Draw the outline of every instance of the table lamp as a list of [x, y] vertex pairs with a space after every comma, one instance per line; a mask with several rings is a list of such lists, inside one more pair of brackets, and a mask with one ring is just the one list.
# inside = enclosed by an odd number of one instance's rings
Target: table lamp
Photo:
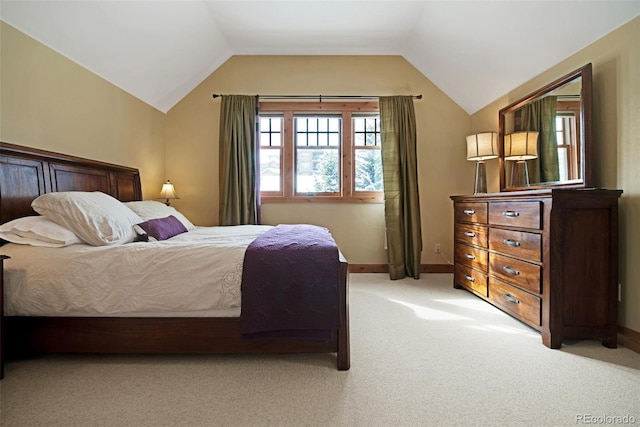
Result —
[[512, 168], [511, 181], [511, 186], [529, 186], [529, 180], [528, 167], [526, 161], [537, 158], [538, 154], [537, 142], [539, 133], [532, 131], [523, 131], [509, 134], [505, 136], [504, 145], [504, 160], [516, 161]]
[[467, 160], [472, 161], [476, 161], [476, 168], [474, 190], [474, 194], [487, 193], [486, 173], [485, 160], [496, 158], [498, 157], [497, 142], [497, 133], [493, 132], [483, 132], [472, 135], [466, 136], [467, 144]]
[[161, 190], [160, 193], [160, 198], [165, 199], [165, 204], [170, 207], [170, 199], [179, 199], [179, 198], [175, 192], [174, 185], [169, 181], [171, 180], [167, 180], [163, 185]]

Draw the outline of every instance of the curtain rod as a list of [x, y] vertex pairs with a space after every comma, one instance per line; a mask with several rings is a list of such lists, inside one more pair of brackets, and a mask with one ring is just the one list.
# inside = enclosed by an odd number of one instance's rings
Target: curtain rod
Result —
[[[369, 95], [365, 96], [359, 95], [255, 95], [259, 98], [266, 99], [312, 99], [317, 98], [321, 103], [323, 99], [378, 99], [380, 96]], [[416, 99], [422, 99], [422, 94], [418, 95], [409, 95]], [[217, 98], [225, 95], [221, 94], [213, 94], [212, 97]]]

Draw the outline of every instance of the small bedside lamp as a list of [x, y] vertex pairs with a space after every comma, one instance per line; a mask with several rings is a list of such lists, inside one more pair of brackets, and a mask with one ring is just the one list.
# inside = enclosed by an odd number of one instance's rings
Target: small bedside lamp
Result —
[[168, 181], [164, 183], [160, 192], [160, 198], [165, 199], [165, 204], [170, 207], [170, 199], [179, 199], [179, 198], [175, 192], [174, 185], [169, 181], [171, 180], [166, 180]]
[[504, 160], [516, 161], [512, 168], [511, 181], [511, 186], [529, 186], [529, 180], [528, 167], [526, 161], [537, 158], [538, 156], [537, 142], [539, 133], [532, 131], [524, 131], [509, 134], [505, 136], [504, 145]]
[[493, 132], [484, 132], [477, 134], [466, 136], [467, 144], [467, 160], [472, 161], [476, 161], [476, 169], [474, 189], [474, 194], [487, 193], [486, 173], [485, 160], [498, 158], [497, 141], [497, 133]]

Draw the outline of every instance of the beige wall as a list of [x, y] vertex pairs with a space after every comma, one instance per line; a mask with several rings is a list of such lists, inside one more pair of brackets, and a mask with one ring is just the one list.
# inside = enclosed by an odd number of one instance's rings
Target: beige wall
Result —
[[[447, 262], [434, 252], [434, 243], [441, 243], [444, 256], [452, 260], [452, 205], [449, 194], [470, 192], [473, 185], [473, 167], [465, 159], [464, 139], [470, 126], [470, 116], [400, 56], [236, 56], [231, 58], [168, 112], [166, 137], [167, 171], [182, 199], [174, 203], [198, 225], [212, 225], [218, 222], [218, 124], [220, 100], [211, 98], [213, 93], [234, 94], [333, 94], [366, 95], [422, 94], [424, 99], [415, 101], [418, 138], [419, 177], [424, 251], [422, 257], [422, 263], [442, 263]], [[384, 209], [382, 204], [363, 204], [273, 203], [263, 205], [263, 222], [271, 224], [297, 222], [320, 224], [328, 227], [350, 263], [359, 264], [387, 263], [384, 248]], [[464, 173], [451, 172], [464, 169]]]
[[0, 46], [2, 58], [0, 62], [0, 141], [140, 168], [144, 197], [156, 197], [164, 180], [164, 147], [165, 115], [84, 68], [64, 57], [3, 22], [0, 22]]
[[[593, 64], [594, 118], [594, 177], [596, 185], [603, 188], [622, 189], [624, 192], [620, 201], [620, 259], [619, 278], [622, 285], [622, 301], [620, 305], [619, 324], [640, 332], [640, 231], [640, 181], [638, 172], [640, 159], [640, 17], [609, 34], [526, 83], [472, 116], [472, 130], [490, 129], [498, 131], [497, 119], [499, 110], [536, 89], [590, 62]], [[497, 163], [490, 165], [493, 179], [489, 186], [499, 190]]]

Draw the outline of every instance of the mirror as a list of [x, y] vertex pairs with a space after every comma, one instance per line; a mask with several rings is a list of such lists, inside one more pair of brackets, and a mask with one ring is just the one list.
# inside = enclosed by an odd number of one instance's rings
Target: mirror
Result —
[[[500, 191], [513, 191], [559, 187], [592, 187], [591, 161], [592, 127], [591, 117], [592, 103], [592, 68], [590, 63], [559, 79], [504, 108], [499, 110]], [[533, 140], [536, 145], [521, 152], [512, 145], [516, 139], [531, 144]]]

